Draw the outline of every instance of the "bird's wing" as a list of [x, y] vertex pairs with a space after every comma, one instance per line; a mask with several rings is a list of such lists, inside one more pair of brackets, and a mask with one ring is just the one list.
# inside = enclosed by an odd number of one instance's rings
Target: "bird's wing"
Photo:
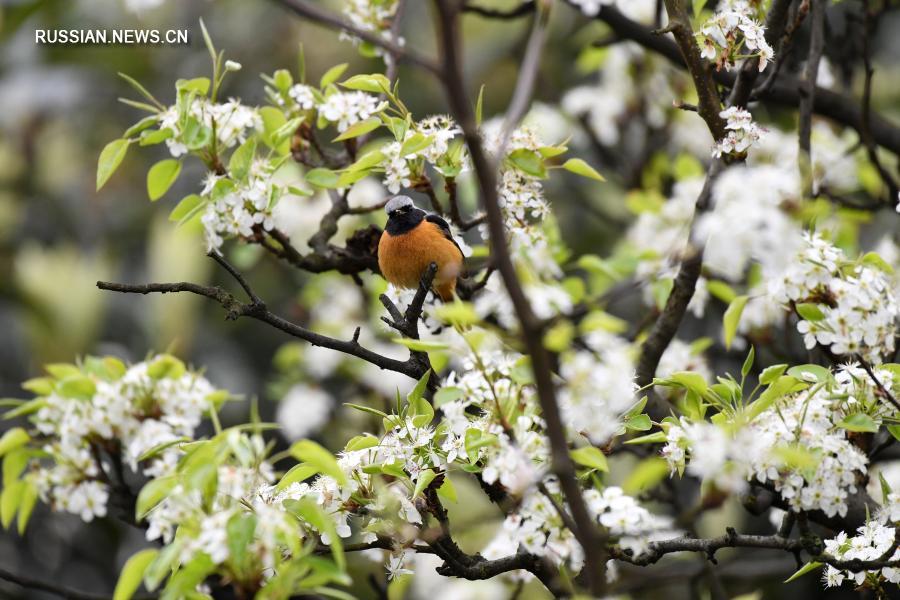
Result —
[[459, 245], [453, 237], [449, 224], [443, 218], [438, 215], [429, 213], [425, 216], [426, 221], [436, 224], [441, 230], [445, 238], [452, 242], [460, 252], [461, 256], [463, 254]]

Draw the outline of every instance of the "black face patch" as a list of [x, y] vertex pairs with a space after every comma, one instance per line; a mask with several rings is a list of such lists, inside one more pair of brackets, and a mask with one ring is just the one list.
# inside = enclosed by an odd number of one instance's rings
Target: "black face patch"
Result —
[[390, 213], [385, 229], [389, 234], [394, 236], [406, 233], [412, 230], [424, 220], [426, 213], [422, 210], [411, 206], [408, 210], [397, 210]]

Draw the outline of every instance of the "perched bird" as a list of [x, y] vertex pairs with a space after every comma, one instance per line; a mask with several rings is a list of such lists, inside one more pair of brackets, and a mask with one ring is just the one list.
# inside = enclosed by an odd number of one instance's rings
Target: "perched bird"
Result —
[[417, 208], [409, 197], [400, 195], [391, 198], [385, 206], [388, 220], [378, 246], [378, 261], [381, 272], [390, 283], [401, 288], [416, 288], [431, 263], [435, 263], [438, 268], [432, 284], [434, 290], [443, 301], [450, 301], [454, 296], [457, 278], [463, 271], [463, 253], [453, 237], [447, 222], [439, 216]]

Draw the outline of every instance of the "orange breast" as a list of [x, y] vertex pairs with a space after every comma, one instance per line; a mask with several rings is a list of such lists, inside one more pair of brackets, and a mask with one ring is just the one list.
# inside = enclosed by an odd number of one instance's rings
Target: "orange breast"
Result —
[[437, 264], [438, 270], [433, 283], [444, 301], [452, 298], [457, 276], [461, 273], [463, 257], [460, 251], [453, 242], [445, 238], [437, 224], [425, 221], [409, 232], [394, 236], [385, 231], [380, 239], [378, 251], [379, 267], [385, 278], [393, 285], [403, 288], [413, 288], [417, 287], [424, 272], [432, 262]]

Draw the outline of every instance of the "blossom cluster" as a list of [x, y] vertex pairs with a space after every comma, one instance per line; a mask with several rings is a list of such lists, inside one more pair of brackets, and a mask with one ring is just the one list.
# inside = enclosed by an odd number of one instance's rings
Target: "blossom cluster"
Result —
[[[545, 488], [550, 497], [535, 489], [526, 496], [516, 511], [507, 516], [501, 529], [482, 554], [490, 559], [515, 553], [519, 547], [537, 556], [545, 557], [557, 565], [564, 565], [576, 572], [581, 570], [584, 560], [583, 551], [572, 531], [565, 526], [553, 502], [560, 500], [559, 488], [556, 480], [548, 478], [545, 482]], [[635, 498], [624, 493], [621, 488], [612, 486], [601, 490], [589, 489], [584, 492], [584, 499], [590, 515], [594, 519], [609, 532], [610, 537], [622, 547], [637, 556], [647, 551], [651, 542], [678, 536], [670, 518], [655, 515], [639, 504]]]
[[770, 291], [777, 300], [787, 306], [796, 306], [801, 318], [797, 326], [799, 332], [803, 334], [806, 347], [811, 349], [818, 344], [828, 347], [836, 355], [859, 355], [878, 364], [882, 355], [891, 355], [894, 351], [900, 305], [894, 295], [890, 279], [884, 271], [876, 266], [849, 262], [842, 251], [818, 234], [806, 234], [803, 246], [780, 280], [771, 282]]
[[[842, 531], [834, 538], [825, 540], [825, 552], [838, 560], [885, 560], [896, 561], [900, 560], [900, 549], [896, 548], [896, 532], [895, 528], [884, 525], [872, 519], [857, 530], [857, 535], [851, 537]], [[900, 584], [900, 568], [893, 566], [887, 566], [880, 569], [857, 571], [843, 570], [826, 564], [823, 581], [827, 587], [840, 587], [846, 579], [858, 587], [869, 587], [877, 589], [884, 583]]]
[[54, 367], [57, 377], [46, 379], [46, 393], [32, 402], [39, 409], [30, 417], [37, 431], [45, 437], [40, 446], [50, 460], [36, 462], [30, 475], [43, 500], [58, 510], [79, 514], [85, 522], [106, 515], [110, 489], [109, 465], [102, 460], [103, 452], [109, 451], [118, 456], [134, 471], [150, 477], [162, 477], [172, 472], [182, 452], [173, 445], [145, 459], [145, 454], [161, 445], [192, 437], [203, 416], [223, 395], [199, 374], [189, 371], [175, 357], [160, 355], [129, 367], [114, 358], [97, 359], [89, 357], [81, 367], [70, 365]]
[[727, 133], [725, 137], [717, 141], [711, 154], [717, 158], [723, 155], [741, 155], [746, 153], [751, 146], [760, 140], [764, 133], [763, 129], [753, 122], [751, 114], [746, 110], [736, 106], [732, 106], [720, 112], [719, 116], [726, 120], [726, 126]]
[[733, 68], [737, 59], [753, 57], [758, 58], [758, 70], [762, 72], [774, 57], [774, 51], [765, 39], [765, 27], [754, 18], [754, 10], [746, 0], [726, 0], [723, 5], [701, 28], [697, 35], [701, 46], [701, 56], [715, 62], [718, 69], [725, 68], [729, 70]]
[[176, 104], [169, 107], [159, 114], [159, 130], [169, 134], [165, 142], [172, 156], [177, 158], [196, 148], [198, 143], [205, 145], [210, 142], [205, 137], [207, 133], [211, 136], [215, 131], [215, 142], [220, 149], [230, 148], [242, 142], [255, 131], [262, 129], [263, 123], [257, 109], [242, 105], [238, 99], [231, 99], [223, 103], [215, 103], [204, 97], [182, 92]]
[[[391, 24], [396, 14], [400, 4], [399, 0], [346, 0], [343, 4], [342, 12], [351, 24], [365, 31], [374, 33], [385, 39], [403, 45], [403, 39], [399, 37], [394, 38], [391, 28]], [[376, 55], [383, 55], [384, 51], [378, 47], [371, 44], [367, 44], [355, 36], [346, 32], [341, 32], [341, 38], [350, 40], [357, 45], [364, 44], [368, 50]]]
[[201, 221], [204, 227], [208, 249], [218, 251], [226, 238], [237, 236], [248, 238], [253, 236], [257, 227], [267, 232], [272, 230], [275, 226], [273, 210], [284, 191], [273, 179], [271, 171], [272, 167], [267, 161], [257, 160], [251, 164], [246, 180], [237, 182], [209, 173], [201, 196], [208, 200]]
[[595, 444], [605, 444], [621, 427], [621, 417], [637, 402], [635, 397], [638, 387], [634, 380], [634, 365], [630, 357], [630, 346], [628, 342], [609, 332], [599, 330], [587, 334], [583, 340], [590, 350], [567, 352], [562, 356], [560, 373], [566, 384], [560, 391], [559, 403], [564, 421], [574, 431], [578, 432]]
[[[661, 452], [673, 473], [683, 471], [713, 482], [721, 491], [740, 492], [750, 480], [771, 484], [795, 511], [820, 510], [831, 516], [847, 514], [847, 498], [857, 491], [858, 477], [867, 471], [868, 459], [849, 439], [843, 423], [843, 418], [860, 413], [873, 415], [876, 420], [883, 411], [873, 387], [863, 381], [862, 370], [850, 364], [824, 381], [796, 394], [782, 397], [743, 427], [735, 424], [720, 425], [684, 418], [667, 424], [666, 443]], [[892, 385], [887, 369], [881, 369], [875, 374]]]

